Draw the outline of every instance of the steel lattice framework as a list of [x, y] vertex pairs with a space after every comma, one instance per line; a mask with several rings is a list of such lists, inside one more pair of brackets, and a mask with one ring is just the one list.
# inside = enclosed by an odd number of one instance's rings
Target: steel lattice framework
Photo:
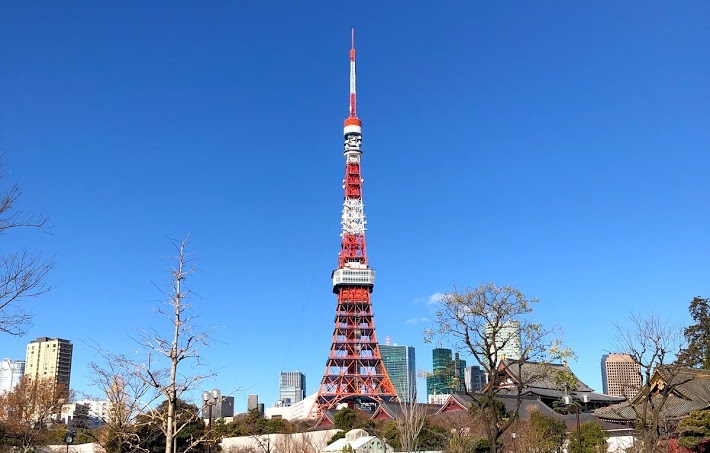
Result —
[[379, 351], [370, 296], [374, 286], [375, 271], [368, 266], [365, 236], [365, 218], [362, 200], [361, 151], [362, 136], [361, 131], [362, 122], [357, 118], [354, 32], [350, 55], [350, 113], [344, 124], [344, 153], [346, 164], [342, 218], [341, 249], [338, 259], [338, 268], [332, 272], [333, 291], [337, 296], [337, 306], [332, 344], [325, 371], [314, 407], [318, 411], [334, 408], [343, 403], [352, 408], [359, 404], [378, 403], [398, 400], [393, 384], [388, 376]]

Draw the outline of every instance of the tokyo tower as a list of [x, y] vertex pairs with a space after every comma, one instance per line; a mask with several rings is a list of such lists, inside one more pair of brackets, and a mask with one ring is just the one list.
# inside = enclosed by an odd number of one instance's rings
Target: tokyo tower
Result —
[[366, 250], [365, 229], [366, 223], [362, 201], [361, 150], [362, 135], [361, 130], [362, 123], [357, 116], [354, 35], [353, 30], [350, 54], [350, 107], [349, 116], [344, 122], [344, 155], [345, 159], [344, 200], [342, 214], [341, 249], [338, 258], [338, 267], [332, 272], [333, 292], [338, 295], [332, 344], [323, 377], [314, 407], [318, 410], [335, 409], [338, 405], [345, 404], [351, 408], [398, 400], [397, 394], [384, 366], [378, 347], [370, 295], [374, 288], [375, 271], [369, 267]]

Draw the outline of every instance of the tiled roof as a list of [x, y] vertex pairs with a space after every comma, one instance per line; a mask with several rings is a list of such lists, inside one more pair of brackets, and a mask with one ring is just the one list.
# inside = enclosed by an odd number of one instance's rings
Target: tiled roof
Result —
[[504, 359], [499, 366], [514, 381], [522, 381], [525, 386], [529, 388], [558, 389], [559, 385], [556, 381], [555, 378], [558, 373], [564, 373], [572, 376], [575, 382], [572, 389], [578, 392], [593, 392], [593, 389], [588, 386], [575, 375], [567, 365], [537, 362], [524, 362], [522, 363], [508, 359]]
[[[387, 403], [381, 403], [371, 418], [376, 418], [381, 411], [385, 412], [391, 419], [395, 419], [400, 416], [401, 416], [404, 410], [407, 406], [406, 404], [404, 405], [397, 403], [385, 402]], [[441, 405], [431, 404], [427, 404], [417, 403], [416, 405], [417, 409], [423, 410], [429, 415], [436, 413], [441, 407]]]
[[[710, 409], [710, 370], [692, 369], [683, 369], [679, 371], [666, 368], [655, 373], [651, 381], [655, 383], [652, 392], [664, 386], [667, 380], [672, 379], [676, 386], [668, 397], [661, 410], [660, 416], [664, 418], [676, 418], [686, 416], [690, 411]], [[598, 409], [594, 412], [599, 418], [616, 421], [628, 421], [636, 419], [638, 414], [643, 413], [643, 405], [648, 389], [644, 389], [633, 399], [633, 403], [622, 403]], [[662, 396], [656, 394], [651, 397], [656, 406], [662, 403]]]

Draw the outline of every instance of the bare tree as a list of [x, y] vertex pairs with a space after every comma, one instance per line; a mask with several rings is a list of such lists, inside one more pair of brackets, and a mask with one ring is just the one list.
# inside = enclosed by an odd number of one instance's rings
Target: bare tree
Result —
[[682, 327], [672, 326], [653, 314], [645, 316], [631, 314], [629, 318], [632, 324], [628, 329], [616, 324], [617, 335], [614, 346], [619, 350], [629, 354], [638, 366], [641, 379], [641, 387], [637, 394], [630, 399], [630, 403], [619, 407], [631, 408], [635, 417], [637, 434], [643, 452], [651, 453], [658, 448], [658, 442], [664, 438], [664, 426], [666, 422], [663, 411], [667, 401], [676, 391], [677, 387], [691, 380], [693, 376], [683, 372], [686, 368], [672, 361], [684, 347]]
[[318, 452], [327, 443], [323, 440], [323, 436], [317, 437], [314, 433], [306, 432], [295, 433], [279, 436], [276, 442], [275, 451], [282, 453], [309, 453]]
[[[175, 440], [181, 431], [199, 419], [198, 414], [190, 411], [177, 412], [177, 406], [183, 394], [196, 387], [199, 382], [214, 374], [209, 372], [199, 373], [203, 365], [199, 353], [201, 349], [208, 346], [208, 333], [197, 330], [189, 297], [192, 293], [185, 284], [187, 278], [195, 272], [194, 259], [187, 251], [188, 242], [186, 238], [181, 241], [172, 241], [176, 251], [174, 258], [175, 265], [170, 272], [171, 280], [170, 290], [163, 291], [165, 298], [162, 306], [154, 310], [168, 322], [168, 329], [153, 329], [143, 331], [136, 340], [140, 347], [136, 355], [124, 355], [102, 352], [105, 364], [100, 366], [95, 364], [91, 365], [96, 385], [117, 408], [112, 422], [115, 434], [121, 438], [120, 446], [130, 451], [138, 448], [146, 440], [140, 438], [141, 427], [147, 428], [157, 426], [165, 439], [165, 453], [173, 453]], [[183, 452], [199, 446], [211, 433], [206, 433], [198, 439], [190, 439]], [[161, 399], [163, 404], [155, 406]]]
[[400, 400], [400, 412], [396, 418], [396, 424], [400, 439], [400, 443], [402, 451], [409, 452], [417, 451], [419, 443], [419, 436], [426, 422], [428, 415], [424, 406], [416, 403], [416, 385], [410, 389], [410, 394], [406, 401]]
[[[12, 335], [21, 336], [27, 333], [32, 324], [32, 315], [20, 304], [24, 298], [36, 297], [52, 289], [46, 284], [46, 276], [53, 266], [52, 260], [44, 260], [37, 256], [33, 255], [24, 249], [0, 253], [0, 332]], [[0, 234], [6, 233], [10, 230], [23, 228], [44, 230], [49, 226], [47, 218], [32, 212], [24, 212], [16, 208], [16, 203], [21, 194], [21, 189], [19, 185], [13, 184], [4, 193], [0, 194]], [[0, 181], [6, 176], [0, 167]]]
[[122, 356], [98, 349], [103, 360], [101, 364], [94, 362], [89, 363], [91, 385], [100, 392], [101, 398], [108, 401], [108, 410], [102, 420], [103, 425], [93, 437], [105, 450], [120, 453], [134, 451], [140, 446], [140, 439], [136, 432], [137, 416], [147, 409], [146, 402], [154, 400], [148, 395], [151, 387], [135, 373], [130, 360]]
[[[424, 333], [428, 342], [438, 337], [448, 338], [457, 349], [470, 353], [483, 368], [488, 376], [488, 384], [480, 393], [470, 394], [473, 402], [472, 414], [480, 417], [491, 453], [495, 453], [499, 450], [498, 440], [515, 421], [521, 405], [523, 391], [530, 383], [551, 377], [556, 371], [547, 365], [551, 362], [573, 357], [571, 350], [562, 347], [557, 328], [546, 328], [530, 320], [534, 305], [538, 300], [529, 298], [515, 288], [486, 284], [463, 291], [453, 291], [442, 298], [438, 305], [434, 327]], [[497, 398], [501, 392], [517, 396], [514, 412], [509, 414]], [[504, 357], [506, 347], [519, 341], [520, 357]], [[516, 376], [506, 387], [499, 386], [498, 375], [506, 373]], [[534, 366], [523, 366], [534, 362]]]
[[[144, 331], [138, 342], [143, 348], [145, 361], [132, 364], [138, 376], [156, 392], [156, 397], [164, 397], [167, 403], [167, 411], [152, 411], [151, 415], [158, 420], [166, 442], [165, 453], [173, 453], [173, 438], [193, 420], [177, 420], [176, 415], [176, 404], [183, 394], [211, 375], [210, 373], [202, 374], [196, 373], [201, 363], [199, 351], [208, 345], [208, 333], [196, 331], [189, 297], [191, 292], [185, 285], [186, 279], [195, 272], [194, 259], [187, 251], [188, 240], [172, 241], [177, 253], [173, 258], [176, 264], [171, 271], [172, 284], [169, 291], [164, 292], [166, 299], [163, 306], [155, 310], [169, 322], [171, 333], [167, 337], [156, 330]], [[191, 364], [186, 374], [180, 365], [186, 361]], [[167, 367], [161, 366], [165, 362]]]

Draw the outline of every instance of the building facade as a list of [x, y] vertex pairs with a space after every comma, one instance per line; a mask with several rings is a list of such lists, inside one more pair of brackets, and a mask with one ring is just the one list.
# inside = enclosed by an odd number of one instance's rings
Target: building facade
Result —
[[66, 385], [66, 389], [70, 388], [70, 381], [73, 347], [72, 343], [68, 340], [57, 338], [39, 337], [27, 345], [26, 354], [25, 375], [34, 378], [52, 379], [57, 384], [61, 384]]
[[384, 344], [379, 346], [382, 359], [386, 370], [393, 384], [401, 402], [405, 402], [416, 401], [416, 375], [415, 348], [411, 346], [395, 345]]
[[466, 389], [470, 393], [479, 391], [484, 387], [487, 382], [487, 373], [479, 366], [471, 366], [464, 369], [464, 378]]
[[642, 382], [640, 366], [629, 354], [614, 353], [603, 355], [601, 361], [601, 369], [603, 389], [603, 393], [608, 395], [629, 398], [637, 393], [641, 386]]
[[247, 398], [247, 411], [251, 411], [255, 409], [258, 409], [259, 403], [259, 399], [257, 394], [249, 394]]
[[453, 357], [451, 349], [441, 348], [435, 348], [432, 352], [432, 372], [427, 378], [427, 395], [448, 394], [465, 390], [464, 370], [466, 367], [466, 361], [459, 358], [459, 354], [455, 353]]
[[497, 363], [505, 359], [517, 360], [522, 358], [522, 344], [520, 322], [513, 320], [509, 320], [502, 325], [497, 331], [491, 326], [486, 327], [486, 335], [492, 340], [494, 336], [495, 348], [497, 355]]
[[289, 406], [303, 400], [306, 396], [306, 379], [305, 374], [297, 371], [291, 372], [284, 372], [280, 372], [279, 396], [279, 400], [282, 406]]
[[210, 417], [215, 420], [232, 417], [234, 416], [234, 397], [224, 395], [220, 394], [217, 401], [213, 404], [207, 404], [207, 402], [203, 401], [202, 410], [202, 419], [208, 420]]
[[20, 381], [25, 372], [25, 361], [17, 360], [13, 360], [6, 358], [0, 362], [0, 394], [11, 391]]
[[93, 429], [104, 425], [109, 418], [110, 414], [111, 404], [108, 400], [83, 399], [75, 402], [62, 405], [61, 414], [61, 419], [67, 426], [71, 426], [76, 429], [77, 428]]

